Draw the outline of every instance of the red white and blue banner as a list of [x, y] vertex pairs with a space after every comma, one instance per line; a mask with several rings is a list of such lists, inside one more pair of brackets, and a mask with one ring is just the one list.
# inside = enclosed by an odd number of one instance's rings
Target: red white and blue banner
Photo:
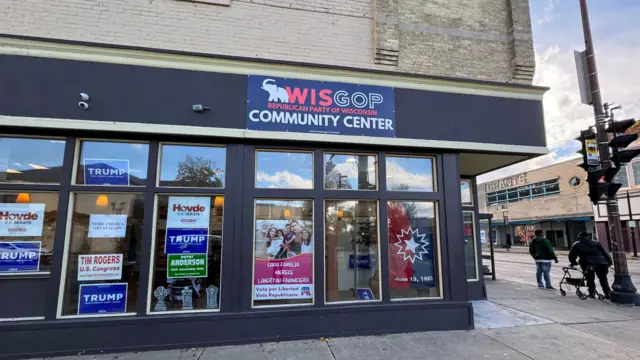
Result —
[[382, 137], [395, 137], [395, 119], [394, 88], [386, 87], [283, 78], [250, 75], [248, 79], [246, 129], [253, 130], [369, 136]]

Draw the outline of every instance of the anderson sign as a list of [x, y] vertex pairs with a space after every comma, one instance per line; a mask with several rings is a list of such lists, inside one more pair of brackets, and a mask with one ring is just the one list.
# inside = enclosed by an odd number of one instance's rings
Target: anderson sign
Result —
[[374, 136], [379, 137], [395, 137], [394, 88], [363, 85], [259, 76], [249, 76], [248, 80], [246, 129], [272, 131]]

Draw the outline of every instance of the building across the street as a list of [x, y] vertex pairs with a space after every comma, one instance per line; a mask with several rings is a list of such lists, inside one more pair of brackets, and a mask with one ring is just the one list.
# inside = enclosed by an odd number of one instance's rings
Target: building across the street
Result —
[[536, 230], [542, 230], [555, 248], [567, 249], [577, 240], [577, 236], [581, 231], [593, 232], [593, 214], [588, 195], [588, 184], [586, 183], [584, 170], [576, 165], [582, 160], [574, 158], [566, 161], [478, 185], [479, 212], [493, 214], [493, 229], [492, 238], [496, 244], [502, 246], [506, 245], [507, 236], [511, 237], [513, 246], [526, 246]]
[[61, 0], [5, 1], [0, 12], [0, 282], [0, 358], [27, 358], [100, 351], [143, 350], [429, 330], [473, 329], [473, 302], [486, 294], [480, 268], [478, 199], [473, 179], [478, 175], [547, 153], [541, 100], [547, 88], [532, 86], [534, 58], [528, 0], [444, 1], [349, 0], [277, 1], [221, 0]]

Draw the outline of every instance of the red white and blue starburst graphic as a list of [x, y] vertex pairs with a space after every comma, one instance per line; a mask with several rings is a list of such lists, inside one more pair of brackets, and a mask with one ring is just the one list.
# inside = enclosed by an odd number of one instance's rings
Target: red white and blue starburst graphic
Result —
[[429, 251], [428, 248], [430, 244], [430, 240], [425, 238], [426, 234], [421, 234], [418, 229], [414, 230], [410, 227], [407, 230], [403, 229], [400, 234], [396, 234], [397, 242], [393, 245], [398, 248], [397, 254], [403, 256], [404, 261], [410, 260], [413, 265], [416, 259], [423, 260], [423, 255], [428, 255]]

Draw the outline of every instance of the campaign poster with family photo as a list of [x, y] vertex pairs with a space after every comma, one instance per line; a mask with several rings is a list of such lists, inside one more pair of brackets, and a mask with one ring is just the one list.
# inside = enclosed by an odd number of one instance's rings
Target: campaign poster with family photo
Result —
[[312, 221], [294, 220], [257, 220], [256, 225], [256, 231], [254, 239], [255, 254], [254, 263], [254, 300], [313, 299], [313, 238]]

